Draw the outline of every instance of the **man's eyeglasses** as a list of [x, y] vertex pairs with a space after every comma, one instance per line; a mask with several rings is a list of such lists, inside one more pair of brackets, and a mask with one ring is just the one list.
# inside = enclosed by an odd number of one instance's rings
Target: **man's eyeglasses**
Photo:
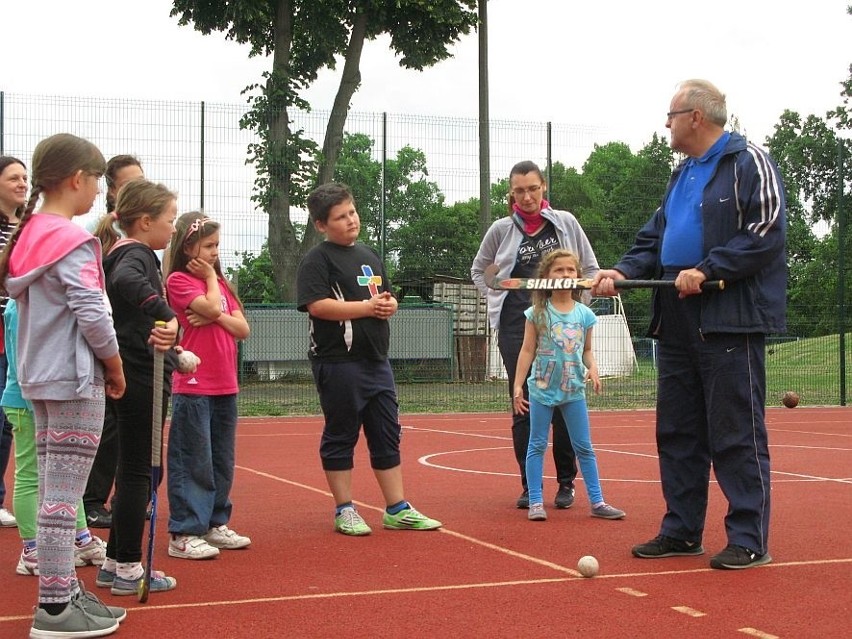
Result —
[[681, 114], [690, 113], [694, 111], [696, 109], [690, 108], [688, 109], [683, 109], [679, 110], [671, 111], [666, 114], [667, 116], [667, 120], [671, 120], [674, 116]]
[[516, 198], [523, 198], [527, 194], [534, 196], [541, 190], [542, 186], [540, 185], [535, 185], [527, 188], [516, 188], [511, 190], [511, 194]]

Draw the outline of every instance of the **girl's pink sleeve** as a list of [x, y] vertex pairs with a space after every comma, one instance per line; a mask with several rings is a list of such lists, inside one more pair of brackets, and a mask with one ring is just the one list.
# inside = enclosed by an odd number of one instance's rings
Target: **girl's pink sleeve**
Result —
[[168, 278], [166, 285], [169, 304], [176, 313], [182, 314], [193, 300], [198, 296], [206, 294], [206, 288], [204, 288], [204, 282], [188, 274], [181, 272], [172, 273]]

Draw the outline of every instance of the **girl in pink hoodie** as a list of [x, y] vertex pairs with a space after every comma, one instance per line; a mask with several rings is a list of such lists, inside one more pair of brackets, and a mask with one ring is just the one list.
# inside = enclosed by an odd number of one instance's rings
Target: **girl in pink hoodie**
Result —
[[[94, 595], [84, 592], [75, 574], [74, 555], [77, 510], [100, 439], [106, 395], [116, 399], [124, 394], [125, 382], [117, 342], [105, 296], [99, 241], [71, 220], [89, 211], [99, 191], [99, 180], [106, 167], [101, 152], [90, 142], [69, 134], [57, 134], [38, 143], [31, 162], [32, 191], [18, 226], [0, 257], [0, 281], [19, 307], [17, 374], [22, 393], [33, 405], [39, 476], [38, 547], [39, 593], [30, 638], [101, 636], [112, 633], [127, 614], [123, 608], [105, 606]], [[42, 197], [40, 210], [34, 210]]]

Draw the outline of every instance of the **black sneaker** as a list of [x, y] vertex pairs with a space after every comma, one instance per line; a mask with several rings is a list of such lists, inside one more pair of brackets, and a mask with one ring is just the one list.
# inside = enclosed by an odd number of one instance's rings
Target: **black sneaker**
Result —
[[102, 506], [86, 510], [86, 517], [87, 523], [90, 528], [96, 528], [107, 529], [111, 527], [112, 520], [111, 513]]
[[526, 488], [522, 493], [517, 500], [516, 505], [518, 509], [529, 509], [529, 492]]
[[574, 487], [570, 484], [560, 484], [559, 488], [556, 494], [554, 502], [555, 507], [559, 509], [565, 509], [569, 508], [574, 504], [575, 496], [575, 492]]
[[711, 558], [710, 567], [717, 569], [741, 569], [768, 564], [772, 561], [771, 556], [767, 553], [760, 555], [747, 548], [737, 545], [729, 544], [726, 548]]
[[695, 556], [703, 554], [704, 550], [699, 542], [689, 542], [663, 535], [659, 535], [648, 542], [636, 545], [632, 549], [632, 553], [635, 557], [642, 558], [661, 558], [675, 556]]

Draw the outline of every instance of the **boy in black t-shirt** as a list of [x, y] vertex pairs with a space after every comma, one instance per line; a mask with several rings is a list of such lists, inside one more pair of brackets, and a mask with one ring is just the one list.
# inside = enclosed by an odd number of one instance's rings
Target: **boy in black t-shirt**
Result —
[[347, 185], [330, 183], [320, 186], [308, 196], [307, 207], [316, 228], [327, 240], [308, 251], [300, 263], [297, 278], [298, 310], [310, 313], [310, 360], [325, 420], [320, 449], [320, 455], [330, 490], [335, 500], [335, 530], [347, 535], [368, 535], [372, 531], [353, 506], [351, 491], [354, 451], [362, 424], [370, 453], [371, 465], [387, 505], [383, 518], [383, 527], [391, 529], [433, 530], [441, 527], [441, 523], [418, 512], [404, 498], [399, 446], [401, 429], [393, 374], [388, 359], [389, 329], [388, 320], [398, 309], [383, 264], [374, 250], [357, 242], [361, 226], [352, 194]]

